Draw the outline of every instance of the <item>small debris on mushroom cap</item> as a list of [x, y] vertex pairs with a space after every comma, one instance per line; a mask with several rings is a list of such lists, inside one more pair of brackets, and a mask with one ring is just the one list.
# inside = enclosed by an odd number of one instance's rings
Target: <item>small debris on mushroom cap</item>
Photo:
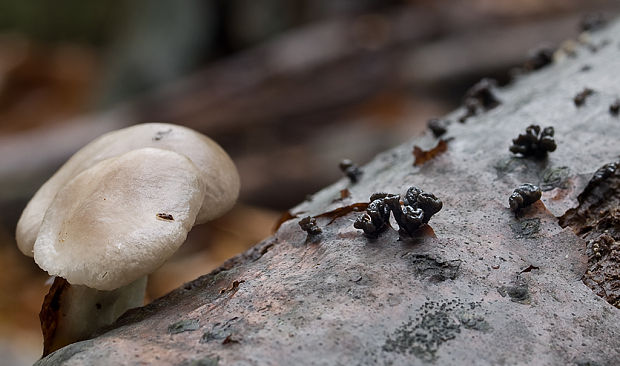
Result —
[[350, 160], [349, 159], [345, 159], [340, 162], [339, 166], [341, 171], [347, 176], [352, 183], [356, 183], [359, 179], [360, 177], [363, 173], [361, 169], [354, 163]]
[[322, 233], [322, 229], [317, 225], [316, 219], [310, 216], [307, 216], [299, 221], [299, 225], [302, 229], [303, 230], [307, 232], [309, 236], [313, 236]]
[[610, 104], [609, 111], [612, 115], [617, 116], [619, 115], [620, 111], [620, 99], [616, 99], [611, 105]]
[[515, 154], [520, 154], [525, 157], [531, 156], [539, 158], [542, 158], [546, 156], [548, 152], [556, 151], [557, 146], [553, 137], [554, 135], [554, 131], [553, 127], [547, 127], [541, 131], [540, 125], [531, 125], [526, 128], [525, 134], [521, 134], [515, 139], [512, 140], [513, 144], [510, 148], [510, 151]]
[[539, 187], [529, 183], [525, 183], [515, 189], [509, 198], [509, 204], [512, 211], [515, 212], [515, 215], [522, 209], [532, 204], [540, 199], [542, 195], [542, 193]]
[[577, 94], [574, 98], [574, 102], [575, 106], [580, 107], [584, 104], [587, 98], [593, 94], [594, 94], [594, 90], [593, 90], [589, 88], [584, 88], [582, 91]]

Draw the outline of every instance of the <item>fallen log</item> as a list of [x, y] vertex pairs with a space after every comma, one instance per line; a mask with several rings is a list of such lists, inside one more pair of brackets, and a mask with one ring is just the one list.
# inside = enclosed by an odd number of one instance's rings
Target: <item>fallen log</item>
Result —
[[[611, 365], [620, 362], [620, 313], [618, 300], [620, 255], [619, 168], [611, 163], [619, 161], [620, 122], [612, 107], [620, 95], [620, 22], [616, 22], [600, 32], [582, 36], [582, 44], [556, 54], [554, 63], [521, 77], [503, 89], [488, 87], [498, 104], [485, 110], [475, 99], [447, 116], [446, 150], [414, 166], [413, 146], [426, 151], [437, 145], [437, 138], [429, 132], [380, 155], [365, 166], [357, 184], [343, 178], [294, 208], [273, 236], [209, 274], [199, 278], [144, 307], [127, 312], [115, 325], [84, 341], [63, 348], [38, 361], [38, 365], [172, 364], [176, 365], [387, 364], [495, 365], [499, 364], [580, 365]], [[342, 209], [368, 200], [373, 192], [403, 193], [412, 185], [433, 193], [443, 201], [443, 209], [430, 220], [431, 229], [411, 238], [390, 228], [371, 240], [352, 226], [360, 212]], [[557, 149], [541, 159], [517, 156], [508, 151], [512, 140], [532, 124], [554, 127]], [[532, 183], [542, 188], [542, 199], [516, 214], [509, 209], [508, 198], [521, 183]], [[298, 226], [300, 216], [313, 216], [323, 233], [309, 237]], [[573, 99], [586, 88], [593, 90], [580, 105]], [[335, 217], [323, 214], [331, 211], [346, 214]]]

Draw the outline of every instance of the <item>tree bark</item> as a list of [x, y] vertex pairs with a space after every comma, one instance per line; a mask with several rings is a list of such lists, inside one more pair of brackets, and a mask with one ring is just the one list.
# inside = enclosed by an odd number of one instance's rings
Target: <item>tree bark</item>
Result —
[[[619, 159], [620, 119], [609, 110], [620, 95], [620, 23], [616, 22], [600, 32], [582, 36], [583, 42], [573, 50], [557, 51], [555, 62], [538, 71], [520, 77], [505, 88], [490, 90], [500, 104], [457, 123], [467, 110], [462, 107], [444, 118], [451, 122], [444, 137], [448, 149], [414, 166], [413, 146], [426, 150], [438, 144], [431, 132], [379, 155], [363, 168], [363, 174], [355, 185], [345, 178], [324, 189], [290, 211], [292, 217], [315, 216], [323, 233], [309, 238], [294, 218], [284, 222], [273, 236], [209, 274], [199, 278], [144, 307], [127, 312], [116, 324], [92, 338], [62, 348], [37, 363], [43, 365], [173, 364], [178, 365], [270, 365], [303, 364], [340, 365], [386, 364], [496, 365], [500, 364], [583, 365], [611, 365], [620, 363], [620, 310], [609, 303], [620, 286], [617, 274], [620, 225], [618, 206], [620, 187], [617, 171], [591, 179], [596, 169]], [[352, 210], [329, 211], [367, 201], [373, 192], [403, 193], [412, 185], [437, 195], [443, 202], [443, 209], [430, 220], [431, 229], [416, 237], [401, 237], [395, 229], [389, 229], [371, 240], [352, 226], [359, 213]], [[529, 125], [554, 126], [558, 149], [542, 160], [516, 157], [508, 151], [511, 141]], [[522, 183], [538, 184], [543, 190], [542, 199], [515, 216], [508, 206], [508, 196]], [[586, 88], [594, 91], [580, 107], [572, 99]], [[595, 266], [599, 274], [597, 286], [584, 283]], [[592, 245], [604, 235], [608, 250], [595, 252]], [[557, 219], [575, 207], [562, 221]]]

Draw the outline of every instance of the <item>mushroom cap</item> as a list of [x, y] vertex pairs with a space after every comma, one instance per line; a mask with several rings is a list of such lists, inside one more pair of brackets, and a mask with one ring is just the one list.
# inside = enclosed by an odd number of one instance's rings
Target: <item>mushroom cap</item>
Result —
[[72, 179], [80, 173], [101, 161], [139, 148], [150, 147], [173, 151], [188, 157], [200, 172], [206, 188], [203, 203], [196, 220], [196, 224], [201, 224], [220, 216], [231, 208], [237, 199], [240, 185], [239, 175], [233, 162], [223, 149], [211, 139], [191, 129], [177, 125], [162, 123], [146, 123], [111, 132], [103, 135], [88, 144], [76, 153], [37, 191], [24, 210], [17, 224], [16, 238], [19, 249], [26, 255], [33, 256], [33, 247], [45, 214], [58, 192]]
[[142, 148], [100, 162], [82, 172], [61, 188], [45, 214], [34, 247], [34, 258], [36, 263], [51, 275], [63, 277], [70, 283], [108, 291], [128, 284], [153, 271], [172, 255], [185, 240], [195, 221], [204, 197], [204, 184], [199, 171], [187, 157], [171, 151], [152, 148]]

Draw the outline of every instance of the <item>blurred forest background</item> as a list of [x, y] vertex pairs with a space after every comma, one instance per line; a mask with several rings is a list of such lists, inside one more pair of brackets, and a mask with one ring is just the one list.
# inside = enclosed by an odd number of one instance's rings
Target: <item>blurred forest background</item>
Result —
[[239, 205], [225, 217], [194, 229], [180, 252], [149, 279], [148, 295], [151, 300], [210, 270], [269, 235], [281, 213], [327, 184], [343, 177], [337, 165], [345, 157], [362, 164], [378, 153], [424, 131], [428, 118], [440, 116], [458, 105], [465, 90], [482, 77], [495, 77], [500, 83], [509, 81], [510, 71], [522, 64], [535, 47], [557, 47], [567, 38], [578, 36], [585, 14], [600, 14], [612, 19], [620, 10], [619, 1], [537, 0], [211, 0], [161, 1], [3, 0], [0, 4], [0, 262], [0, 358], [3, 365], [28, 365], [40, 356], [42, 344], [37, 314], [48, 287], [46, 274], [15, 248], [14, 229], [22, 209], [41, 184], [74, 152], [101, 133], [136, 123], [158, 121], [186, 125], [210, 136], [225, 148], [237, 164], [243, 182]]

